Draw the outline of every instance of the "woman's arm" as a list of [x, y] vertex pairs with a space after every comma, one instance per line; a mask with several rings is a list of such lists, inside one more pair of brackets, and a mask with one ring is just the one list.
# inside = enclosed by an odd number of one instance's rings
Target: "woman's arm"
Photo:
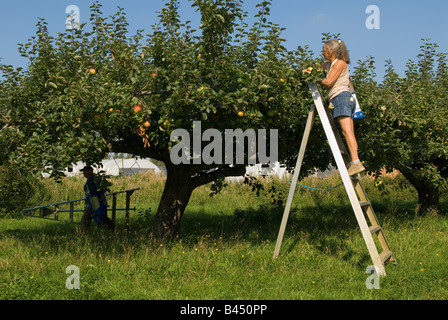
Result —
[[333, 86], [342, 73], [346, 68], [347, 66], [346, 62], [342, 60], [338, 60], [333, 67], [330, 74], [329, 74], [327, 78], [322, 81], [322, 84], [328, 87], [329, 88]]
[[[330, 64], [328, 61], [321, 64], [320, 68], [317, 69], [318, 71], [329, 70]], [[314, 69], [312, 67], [308, 67], [310, 68], [304, 69], [301, 71], [303, 72], [312, 73], [310, 72]]]

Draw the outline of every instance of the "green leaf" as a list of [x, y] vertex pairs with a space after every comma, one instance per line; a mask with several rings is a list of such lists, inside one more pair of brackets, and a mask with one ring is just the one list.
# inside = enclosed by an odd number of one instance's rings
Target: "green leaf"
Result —
[[218, 14], [215, 16], [218, 17], [221, 21], [222, 22], [224, 23], [225, 21], [225, 19], [222, 15]]

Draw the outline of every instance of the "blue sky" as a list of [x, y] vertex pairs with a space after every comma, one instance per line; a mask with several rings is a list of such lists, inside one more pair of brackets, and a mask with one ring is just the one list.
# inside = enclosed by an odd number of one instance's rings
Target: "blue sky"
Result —
[[[375, 57], [377, 70], [380, 80], [384, 72], [384, 61], [390, 58], [396, 70], [403, 76], [407, 60], [416, 58], [422, 44], [421, 38], [429, 38], [440, 45], [439, 51], [448, 53], [448, 0], [342, 0], [338, 1], [320, 0], [272, 0], [270, 20], [286, 28], [282, 36], [287, 39], [286, 47], [293, 50], [298, 46], [308, 45], [317, 55], [321, 50], [321, 36], [322, 32], [341, 33], [350, 50], [352, 61], [351, 69], [356, 66], [358, 60], [363, 60], [370, 55]], [[29, 38], [35, 34], [38, 18], [44, 18], [48, 23], [51, 34], [57, 37], [57, 32], [64, 32], [67, 14], [65, 12], [66, 6], [73, 5], [79, 6], [81, 23], [89, 21], [90, 14], [89, 7], [94, 0], [0, 0], [0, 57], [3, 64], [25, 67], [27, 61], [18, 54], [18, 43], [26, 43]], [[124, 8], [130, 24], [129, 30], [132, 35], [139, 28], [151, 32], [151, 26], [158, 20], [155, 12], [163, 7], [165, 0], [102, 0], [104, 16], [113, 15], [119, 6]], [[370, 14], [366, 14], [366, 8], [370, 5], [376, 5], [380, 11], [380, 29], [369, 30], [366, 26], [366, 20]], [[198, 16], [190, 6], [191, 1], [181, 0], [181, 16], [184, 21], [188, 20], [197, 21]], [[245, 0], [245, 8], [251, 18], [256, 12], [255, 5], [262, 0]]]

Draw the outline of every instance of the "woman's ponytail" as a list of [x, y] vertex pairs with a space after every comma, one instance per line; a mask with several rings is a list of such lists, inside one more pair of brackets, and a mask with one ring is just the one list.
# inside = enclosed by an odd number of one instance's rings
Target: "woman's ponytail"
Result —
[[325, 44], [329, 50], [333, 49], [335, 57], [344, 61], [348, 64], [350, 64], [350, 58], [348, 50], [346, 45], [344, 41], [340, 40], [333, 39], [328, 41]]

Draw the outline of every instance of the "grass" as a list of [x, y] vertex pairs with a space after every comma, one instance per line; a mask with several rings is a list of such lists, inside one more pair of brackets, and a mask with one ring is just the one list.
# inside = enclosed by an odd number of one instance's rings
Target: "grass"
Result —
[[[385, 178], [381, 189], [376, 188], [372, 179], [364, 178], [364, 184], [398, 262], [386, 266], [387, 276], [380, 279], [380, 290], [368, 290], [366, 269], [371, 262], [344, 189], [340, 188], [327, 192], [313, 191], [301, 188], [297, 190], [280, 257], [273, 262], [272, 257], [283, 210], [270, 204], [272, 195], [267, 190], [274, 184], [286, 198], [289, 188], [289, 181], [264, 180], [265, 189], [258, 198], [245, 184], [231, 183], [220, 195], [210, 198], [208, 185], [195, 190], [182, 222], [181, 232], [176, 239], [162, 240], [152, 237], [148, 232], [163, 186], [163, 178], [146, 175], [113, 179], [114, 191], [138, 187], [143, 189], [134, 194], [132, 202], [139, 210], [131, 216], [131, 229], [126, 233], [122, 213], [117, 219], [117, 232], [109, 233], [92, 226], [90, 236], [82, 236], [78, 226], [31, 218], [6, 218], [0, 220], [0, 299], [69, 299], [222, 300], [233, 299], [256, 300], [336, 299], [363, 300], [377, 299], [414, 300], [446, 300], [448, 296], [447, 242], [448, 228], [446, 195], [443, 195], [441, 212], [433, 212], [423, 217], [415, 215], [416, 194], [402, 177]], [[45, 180], [39, 198], [47, 202], [63, 201], [67, 198], [81, 198], [83, 179], [66, 179], [60, 186]], [[80, 271], [80, 290], [68, 290], [65, 285], [68, 275], [65, 271], [69, 265], [77, 265]], [[339, 183], [338, 176], [331, 176], [326, 179], [307, 178], [304, 184], [317, 187], [333, 186]]]

